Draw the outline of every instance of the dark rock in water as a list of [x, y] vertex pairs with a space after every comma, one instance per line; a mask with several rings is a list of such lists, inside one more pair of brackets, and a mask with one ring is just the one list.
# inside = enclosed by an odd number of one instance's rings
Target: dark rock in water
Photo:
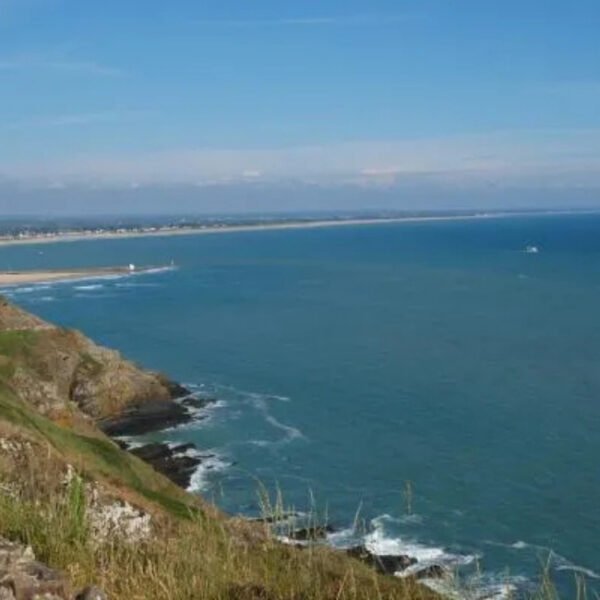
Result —
[[[191, 443], [186, 443], [177, 445], [172, 447], [171, 449], [174, 454], [181, 454], [186, 452], [190, 450], [196, 450], [195, 444], [190, 442]], [[208, 454], [204, 455], [200, 455], [199, 458], [209, 458], [213, 456], [212, 454]]]
[[103, 432], [110, 436], [135, 435], [142, 435], [153, 431], [157, 431], [192, 421], [192, 417], [187, 409], [179, 403], [167, 401], [155, 401], [136, 405], [117, 415], [99, 420], [98, 425]]
[[347, 550], [347, 554], [352, 557], [357, 559], [374, 568], [380, 573], [390, 575], [400, 572], [417, 563], [416, 559], [407, 555], [377, 555], [372, 553], [365, 546], [357, 546]]
[[290, 539], [298, 541], [313, 541], [325, 539], [327, 535], [334, 532], [334, 528], [329, 525], [323, 526], [315, 526], [294, 530], [289, 535]]
[[445, 577], [448, 575], [448, 571], [443, 567], [439, 565], [431, 565], [414, 573], [414, 577], [419, 580], [422, 579], [440, 579]]
[[118, 445], [120, 449], [124, 450], [128, 450], [130, 446], [131, 445], [123, 440], [117, 439], [112, 440]]
[[185, 387], [178, 383], [168, 379], [162, 375], [158, 375], [158, 376], [163, 384], [168, 390], [171, 398], [175, 400], [176, 399], [182, 398], [190, 395], [191, 392]]
[[301, 515], [296, 512], [284, 512], [280, 514], [272, 515], [263, 517], [259, 517], [249, 518], [248, 520], [253, 522], [262, 523], [272, 524], [279, 523], [283, 523], [287, 521], [299, 518]]
[[144, 446], [131, 449], [130, 452], [139, 458], [152, 465], [154, 469], [166, 476], [178, 485], [184, 488], [189, 487], [192, 476], [198, 466], [203, 461], [199, 457], [186, 454], [189, 450], [195, 450], [195, 444], [184, 444], [170, 448], [166, 443], [151, 443]]
[[217, 400], [213, 398], [198, 398], [193, 396], [189, 396], [184, 398], [180, 400], [180, 404], [188, 408], [195, 409], [202, 409], [208, 406], [217, 402]]

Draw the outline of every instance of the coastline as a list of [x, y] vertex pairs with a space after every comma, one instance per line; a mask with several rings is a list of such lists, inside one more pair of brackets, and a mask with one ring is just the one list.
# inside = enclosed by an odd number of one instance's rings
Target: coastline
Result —
[[81, 233], [76, 231], [45, 235], [33, 235], [19, 238], [0, 236], [0, 246], [56, 243], [149, 237], [166, 237], [188, 235], [219, 234], [259, 231], [337, 227], [386, 224], [408, 222], [462, 220], [469, 219], [488, 218], [493, 215], [483, 215], [459, 215], [408, 217], [351, 219], [337, 219], [306, 221], [294, 221], [270, 223], [259, 223], [243, 225], [221, 225], [203, 226], [174, 229], [161, 229], [150, 231], [99, 232]]
[[230, 224], [224, 223], [183, 227], [168, 227], [145, 230], [101, 231], [69, 231], [53, 234], [30, 234], [19, 237], [0, 235], [0, 246], [41, 244], [154, 237], [186, 236], [279, 230], [311, 229], [336, 227], [381, 225], [392, 224], [482, 220], [521, 217], [597, 214], [598, 210], [571, 211], [567, 210], [549, 210], [545, 211], [518, 211], [484, 212], [461, 214], [447, 214], [391, 217], [347, 218], [296, 221], [292, 220], [267, 223], [259, 222], [248, 224]]
[[128, 267], [106, 267], [108, 268], [56, 270], [14, 271], [0, 271], [0, 287], [32, 284], [55, 283], [67, 281], [74, 281], [107, 277], [118, 277], [152, 272], [155, 268], [151, 267], [139, 268], [132, 270]]

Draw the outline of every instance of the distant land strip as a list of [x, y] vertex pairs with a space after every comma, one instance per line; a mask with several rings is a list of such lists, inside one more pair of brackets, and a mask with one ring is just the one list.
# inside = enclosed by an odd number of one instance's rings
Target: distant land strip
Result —
[[49, 283], [54, 283], [64, 281], [95, 279], [106, 277], [118, 277], [128, 275], [147, 273], [171, 268], [173, 267], [137, 267], [130, 265], [124, 266], [92, 268], [72, 269], [25, 270], [19, 271], [14, 270], [8, 271], [0, 271], [0, 286], [10, 286], [30, 284]]
[[546, 210], [548, 211], [524, 211], [480, 212], [453, 214], [357, 218], [286, 220], [267, 222], [261, 221], [239, 224], [220, 221], [195, 225], [176, 225], [145, 227], [141, 226], [134, 226], [117, 229], [104, 229], [100, 228], [78, 229], [53, 232], [23, 232], [16, 234], [0, 235], [0, 246], [6, 245], [52, 243], [144, 237], [160, 237], [180, 235], [197, 235], [276, 230], [317, 228], [423, 222], [474, 220], [475, 219], [495, 219], [499, 218], [570, 214], [592, 214], [599, 211]]

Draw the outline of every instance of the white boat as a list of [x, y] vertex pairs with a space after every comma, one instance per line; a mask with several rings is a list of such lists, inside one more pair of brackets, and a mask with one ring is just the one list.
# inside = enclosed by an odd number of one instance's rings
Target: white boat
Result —
[[539, 249], [537, 246], [533, 245], [529, 245], [525, 247], [525, 252], [529, 254], [535, 254], [539, 253]]

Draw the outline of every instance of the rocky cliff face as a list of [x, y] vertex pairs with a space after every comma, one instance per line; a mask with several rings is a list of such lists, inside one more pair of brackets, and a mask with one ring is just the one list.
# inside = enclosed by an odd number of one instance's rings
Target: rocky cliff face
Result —
[[5, 300], [0, 300], [0, 333], [4, 334], [0, 343], [0, 376], [24, 400], [32, 405], [42, 414], [52, 416], [66, 412], [75, 406], [94, 420], [109, 419], [147, 403], [157, 406], [157, 410], [166, 410], [172, 399], [185, 393], [183, 389], [158, 374], [142, 370], [129, 361], [122, 358], [118, 352], [99, 346], [79, 332], [62, 329], [29, 314]]

